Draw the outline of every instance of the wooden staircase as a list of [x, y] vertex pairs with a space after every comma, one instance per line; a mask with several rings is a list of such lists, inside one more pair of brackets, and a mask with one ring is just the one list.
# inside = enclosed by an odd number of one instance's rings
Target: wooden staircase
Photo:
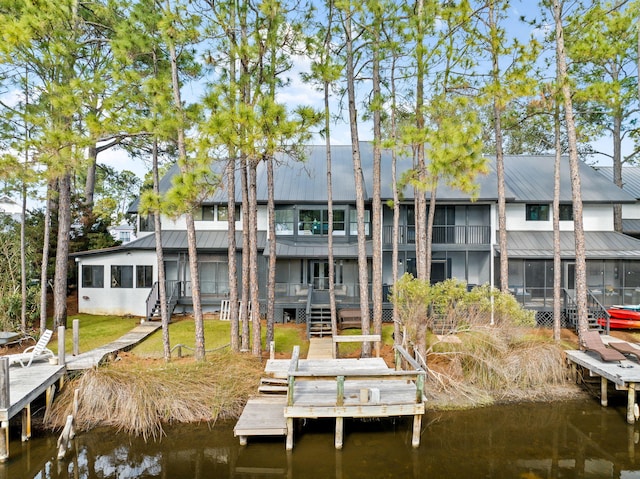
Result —
[[331, 312], [329, 305], [316, 305], [311, 307], [310, 313], [307, 319], [308, 325], [308, 335], [309, 339], [314, 338], [320, 338], [330, 336], [332, 335]]
[[286, 395], [288, 390], [288, 386], [287, 379], [283, 378], [263, 377], [260, 382], [258, 392], [262, 394], [273, 395]]
[[[161, 302], [159, 296], [159, 287], [156, 281], [147, 299], [147, 310], [146, 321], [161, 320]], [[172, 315], [178, 302], [177, 285], [176, 283], [171, 291], [167, 291], [167, 299], [166, 301], [169, 318]]]

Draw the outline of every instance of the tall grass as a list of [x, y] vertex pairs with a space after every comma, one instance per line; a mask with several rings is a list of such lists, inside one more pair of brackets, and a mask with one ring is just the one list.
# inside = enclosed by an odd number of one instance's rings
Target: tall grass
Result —
[[62, 427], [73, 406], [73, 390], [80, 389], [79, 409], [75, 419], [78, 430], [87, 430], [97, 426], [110, 426], [128, 433], [149, 438], [159, 438], [163, 433], [163, 425], [175, 422], [214, 422], [219, 419], [235, 418], [239, 416], [248, 397], [255, 392], [262, 369], [262, 363], [251, 356], [226, 352], [207, 355], [207, 361], [200, 363], [186, 360], [167, 363], [156, 361], [129, 360], [90, 370], [68, 384], [52, 408], [46, 423], [53, 428]]

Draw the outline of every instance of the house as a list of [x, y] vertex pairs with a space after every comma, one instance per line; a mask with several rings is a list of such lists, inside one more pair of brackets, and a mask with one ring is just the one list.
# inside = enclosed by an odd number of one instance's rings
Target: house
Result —
[[18, 222], [22, 222], [22, 207], [16, 202], [10, 198], [6, 196], [2, 196], [0, 199], [0, 214], [11, 217], [14, 221]]
[[[622, 211], [623, 233], [632, 236], [636, 238], [640, 238], [640, 168], [636, 166], [624, 166], [622, 170], [623, 189], [637, 200], [634, 204], [622, 204]], [[598, 166], [596, 170], [608, 179], [613, 182], [613, 166]]]
[[123, 244], [129, 243], [137, 238], [136, 233], [135, 227], [127, 223], [122, 223], [116, 226], [111, 226], [107, 228], [114, 240], [119, 241]]
[[[295, 162], [281, 156], [275, 169], [276, 275], [276, 320], [304, 322], [311, 306], [328, 302], [326, 159], [324, 146], [308, 147], [306, 162]], [[513, 293], [525, 306], [539, 311], [543, 321], [553, 305], [553, 233], [551, 213], [554, 156], [507, 156], [505, 160], [509, 270], [509, 281]], [[438, 189], [433, 234], [432, 280], [456, 278], [472, 285], [498, 282], [497, 209], [497, 181], [494, 163], [489, 159], [489, 174], [477, 177], [478, 188], [474, 197], [441, 184]], [[613, 231], [612, 203], [635, 204], [637, 198], [618, 188], [591, 167], [582, 163], [580, 167], [582, 186], [589, 289], [603, 305], [640, 302], [640, 240]], [[153, 222], [141, 216], [138, 239], [114, 249], [75, 254], [78, 267], [79, 312], [99, 314], [129, 314], [146, 317], [152, 306], [157, 275]], [[332, 146], [335, 286], [339, 309], [358, 306], [357, 231], [351, 146]], [[217, 310], [228, 292], [227, 225], [226, 190], [221, 190], [205, 201], [195, 215], [203, 307]], [[361, 146], [366, 203], [367, 252], [371, 259], [371, 235], [381, 235], [383, 247], [382, 268], [383, 294], [392, 284], [392, 209], [385, 205], [391, 197], [391, 153], [385, 150], [382, 160], [382, 231], [371, 230], [372, 144], [363, 142]], [[191, 293], [184, 219], [162, 218], [163, 242], [168, 289], [178, 309], [189, 310]], [[561, 209], [563, 280], [567, 292], [573, 289], [575, 261], [569, 172], [566, 158], [562, 164]], [[399, 272], [415, 273], [415, 220], [412, 190], [405, 189], [400, 207]], [[268, 257], [271, 253], [267, 241], [267, 200], [266, 167], [258, 166], [258, 239], [260, 284], [266, 285]], [[242, 222], [238, 211], [236, 218], [238, 252], [236, 260], [240, 273]], [[174, 166], [162, 180], [161, 189], [169, 188], [171, 177], [179, 172]], [[399, 174], [411, 167], [411, 157], [398, 159]], [[391, 320], [391, 304], [384, 302], [383, 320]], [[267, 288], [263, 288], [260, 293], [264, 299]]]

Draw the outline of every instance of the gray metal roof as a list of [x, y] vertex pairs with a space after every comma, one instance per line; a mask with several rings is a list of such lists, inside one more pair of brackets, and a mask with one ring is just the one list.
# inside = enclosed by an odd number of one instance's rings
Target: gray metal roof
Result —
[[[513, 195], [515, 201], [522, 202], [550, 202], [553, 198], [553, 194], [555, 159], [550, 155], [518, 155], [518, 156], [505, 156], [505, 182], [509, 192], [508, 196]], [[630, 195], [617, 187], [607, 180], [590, 166], [579, 161], [582, 199], [584, 203], [629, 203], [634, 202]], [[568, 158], [562, 157], [561, 168], [560, 201], [567, 203], [572, 202], [572, 197]]]
[[[602, 258], [640, 258], [640, 240], [616, 232], [586, 231], [585, 236], [586, 259]], [[517, 231], [510, 231], [508, 235], [507, 245], [509, 258], [553, 258], [553, 232]], [[560, 235], [561, 257], [566, 258], [575, 257], [575, 238], [573, 232], [563, 231]]]
[[640, 219], [624, 219], [622, 220], [623, 228], [623, 232], [626, 234], [640, 234]]
[[[276, 257], [281, 258], [291, 257], [298, 258], [328, 258], [328, 244], [300, 243], [291, 243], [279, 241], [276, 244]], [[343, 258], [349, 258], [354, 259], [358, 257], [358, 245], [354, 244], [334, 243], [333, 248], [333, 256], [338, 259]], [[366, 249], [368, 258], [372, 256], [372, 241], [367, 241]], [[269, 256], [269, 246], [267, 242], [264, 252], [264, 256]]]
[[[640, 200], [640, 167], [627, 166], [622, 168], [622, 173], [623, 189], [636, 198]], [[604, 167], [600, 166], [595, 168], [598, 172], [606, 177], [609, 181], [613, 182], [613, 167], [609, 166]]]
[[[274, 170], [274, 194], [277, 203], [326, 203], [327, 193], [326, 151], [324, 146], [308, 146], [305, 151], [305, 159], [297, 161], [285, 155], [279, 155]], [[507, 202], [537, 202], [550, 203], [553, 197], [554, 155], [522, 155], [518, 156], [505, 156], [505, 186]], [[587, 164], [580, 162], [583, 203], [635, 203], [635, 197], [618, 188]], [[337, 203], [355, 203], [355, 192], [351, 145], [336, 145], [331, 148], [332, 160], [332, 178], [333, 200]], [[488, 174], [475, 177], [478, 187], [476, 201], [497, 201], [497, 177], [494, 157], [487, 157]], [[372, 173], [373, 147], [371, 142], [361, 142], [361, 154], [366, 201], [371, 200], [373, 177]], [[392, 198], [391, 168], [392, 160], [391, 150], [383, 150], [381, 162], [381, 187], [383, 200]], [[439, 202], [468, 202], [472, 196], [440, 183], [437, 194]], [[561, 174], [561, 202], [571, 202], [571, 189], [567, 157], [562, 159]], [[266, 165], [262, 161], [257, 168], [257, 201], [264, 204], [267, 200]], [[222, 187], [204, 203], [227, 203], [226, 179], [223, 178]], [[397, 161], [397, 178], [412, 167], [411, 155], [400, 155]], [[175, 165], [162, 180], [161, 190], [166, 190], [171, 184], [170, 177], [178, 173], [178, 169]], [[239, 175], [236, 171], [236, 201], [241, 202], [241, 193]], [[221, 161], [211, 164], [214, 171], [223, 172], [225, 163]], [[413, 198], [412, 188], [406, 188], [403, 196], [408, 201]]]
[[[228, 248], [227, 231], [196, 231], [196, 243], [199, 251], [213, 251], [226, 252]], [[76, 253], [72, 256], [83, 256], [97, 254], [102, 254], [115, 251], [144, 250], [155, 250], [155, 234], [150, 234], [137, 239], [121, 246]], [[162, 242], [164, 251], [185, 251], [187, 248], [187, 236], [186, 231], [170, 230], [163, 230], [162, 235]], [[266, 241], [266, 232], [258, 232], [258, 249], [261, 250], [265, 247]], [[237, 250], [242, 251], [242, 233], [237, 231], [236, 238]]]

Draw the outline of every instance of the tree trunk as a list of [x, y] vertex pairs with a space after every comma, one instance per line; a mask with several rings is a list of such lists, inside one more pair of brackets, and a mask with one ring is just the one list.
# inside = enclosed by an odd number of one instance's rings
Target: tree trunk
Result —
[[230, 157], [227, 162], [226, 172], [227, 178], [227, 197], [228, 219], [228, 270], [229, 292], [229, 308], [231, 332], [230, 342], [232, 351], [236, 352], [240, 350], [239, 335], [239, 322], [237, 270], [236, 253], [237, 248], [236, 243], [236, 233], [235, 196], [236, 192], [235, 183], [235, 158]]
[[241, 166], [242, 208], [243, 229], [242, 236], [243, 240], [242, 253], [242, 301], [239, 315], [243, 319], [242, 328], [242, 332], [241, 351], [249, 351], [250, 343], [249, 306], [250, 296], [250, 241], [249, 232], [250, 228], [249, 215], [249, 197], [247, 171], [247, 160], [244, 156], [241, 160]]
[[58, 179], [59, 187], [58, 212], [58, 227], [54, 283], [54, 327], [67, 326], [67, 295], [68, 259], [71, 217], [70, 192], [70, 173], [66, 172]]
[[[392, 243], [392, 274], [394, 290], [398, 282], [399, 276], [399, 254], [398, 250], [399, 236], [400, 208], [400, 202], [397, 178], [397, 125], [396, 114], [397, 110], [396, 93], [395, 73], [396, 69], [396, 57], [394, 54], [391, 67], [391, 100], [392, 104], [391, 111], [391, 133], [393, 145], [392, 152], [392, 168], [391, 175], [392, 179], [393, 201], [393, 220]], [[401, 343], [400, 320], [396, 306], [393, 310], [394, 334], [394, 346]]]
[[555, 102], [554, 123], [555, 149], [554, 184], [553, 207], [553, 265], [554, 270], [553, 277], [554, 292], [553, 299], [553, 336], [555, 341], [559, 342], [561, 338], [561, 316], [562, 266], [560, 244], [560, 220], [559, 215], [560, 193], [560, 171], [562, 155], [562, 150], [560, 126], [560, 109], [557, 99]]
[[576, 263], [575, 267], [576, 297], [578, 320], [578, 332], [580, 336], [588, 330], [587, 307], [586, 266], [584, 231], [582, 208], [581, 183], [579, 173], [579, 162], [577, 148], [577, 139], [572, 102], [572, 95], [567, 72], [566, 53], [564, 43], [564, 32], [562, 22], [562, 2], [558, 0], [553, 0], [553, 8], [556, 31], [556, 47], [558, 78], [564, 101], [565, 117], [568, 140], [570, 171], [572, 191], [575, 243], [575, 253]]
[[47, 316], [47, 304], [48, 282], [48, 268], [50, 245], [51, 219], [51, 213], [53, 206], [52, 193], [52, 181], [47, 182], [45, 213], [43, 221], [44, 223], [43, 228], [44, 232], [43, 235], [42, 256], [40, 282], [41, 289], [40, 292], [40, 333], [44, 332], [46, 328]]
[[274, 338], [275, 288], [276, 284], [276, 238], [275, 217], [274, 194], [274, 186], [273, 157], [269, 157], [264, 160], [267, 164], [268, 200], [267, 206], [269, 223], [268, 225], [269, 235], [269, 263], [268, 270], [267, 301], [266, 341], [267, 349]]
[[259, 294], [258, 259], [257, 238], [257, 162], [253, 160], [248, 161], [249, 173], [249, 234], [250, 248], [249, 252], [250, 264], [251, 303], [252, 343], [252, 354], [259, 358], [262, 352]]
[[97, 150], [96, 145], [92, 145], [88, 148], [87, 159], [88, 160], [87, 173], [84, 191], [84, 201], [87, 211], [91, 211], [93, 209], [96, 178]]
[[[382, 137], [381, 98], [380, 59], [380, 31], [382, 27], [380, 19], [376, 19], [374, 27], [373, 54], [373, 94], [375, 108], [373, 112], [373, 130], [374, 134], [373, 153], [373, 170], [372, 239], [372, 276], [373, 326], [374, 334], [382, 335], [382, 308], [383, 304], [382, 269], [382, 214], [381, 191], [381, 151]], [[380, 352], [380, 342], [375, 343], [377, 357]]]
[[[506, 210], [505, 177], [503, 147], [503, 136], [501, 123], [502, 117], [502, 110], [499, 103], [500, 99], [494, 95], [493, 104], [494, 138], [496, 146], [496, 166], [498, 193], [498, 237], [500, 257], [500, 290], [504, 293], [509, 291], [508, 268], [507, 232], [506, 225]], [[497, 85], [500, 79], [499, 53], [497, 50], [497, 45], [492, 45], [491, 49], [492, 65], [492, 81]], [[493, 38], [497, 29], [494, 6], [494, 1], [489, 1], [489, 27]]]
[[438, 182], [437, 177], [432, 179], [431, 186], [429, 207], [426, 221], [425, 234], [426, 232], [425, 249], [425, 271], [424, 279], [428, 285], [431, 283], [432, 259], [432, 252], [433, 230], [437, 199], [436, 197], [437, 193], [437, 186]]
[[[622, 124], [622, 120], [619, 113], [615, 113], [613, 119], [613, 171], [613, 180], [614, 184], [621, 188], [623, 187], [622, 170], [622, 165], [621, 146], [622, 140], [621, 136]], [[622, 212], [622, 204], [614, 204], [613, 208], [614, 230], [620, 233], [623, 233]]]
[[[161, 317], [162, 331], [163, 355], [165, 362], [169, 362], [171, 358], [171, 353], [169, 329], [170, 315], [168, 310], [167, 297], [166, 279], [162, 241], [161, 214], [160, 208], [156, 208], [153, 213], [154, 215], [154, 230], [159, 296]], [[159, 205], [160, 200], [159, 181], [160, 183], [158, 164], [158, 143], [157, 138], [154, 138], [152, 149], [152, 166], [153, 190]]]
[[[427, 266], [427, 205], [425, 188], [426, 180], [425, 148], [423, 142], [419, 141], [415, 147], [416, 165], [419, 187], [414, 188], [415, 200], [415, 210], [414, 214], [415, 220], [416, 272], [418, 278], [430, 281], [430, 271]], [[416, 36], [416, 103], [415, 116], [418, 135], [422, 134], [425, 128], [424, 107], [425, 52], [424, 41], [424, 0], [416, 0], [416, 14], [418, 18]]]
[[21, 328], [22, 332], [25, 332], [27, 328], [27, 279], [26, 256], [26, 237], [25, 233], [26, 223], [27, 197], [27, 189], [25, 180], [23, 177], [21, 187], [21, 194], [22, 198], [21, 211], [20, 240], [21, 250], [20, 254], [21, 274]]
[[[327, 237], [328, 249], [329, 277], [329, 292], [331, 319], [332, 335], [338, 335], [337, 320], [337, 310], [335, 294], [335, 269], [333, 233], [333, 201], [332, 178], [332, 161], [330, 129], [329, 81], [324, 81], [324, 117], [325, 139], [326, 154], [327, 186], [328, 227], [328, 239]], [[348, 219], [345, 217], [345, 224], [348, 224]], [[325, 48], [329, 48], [329, 44], [325, 44]]]
[[[362, 334], [367, 335], [370, 331], [369, 296], [368, 291], [368, 267], [366, 249], [365, 211], [363, 178], [359, 144], [358, 125], [359, 120], [356, 109], [353, 42], [352, 31], [352, 14], [351, 5], [348, 5], [344, 24], [346, 45], [346, 67], [348, 103], [351, 137], [353, 165], [356, 199], [358, 246], [358, 262], [361, 322]], [[365, 341], [362, 348], [362, 357], [371, 357], [371, 344]]]

